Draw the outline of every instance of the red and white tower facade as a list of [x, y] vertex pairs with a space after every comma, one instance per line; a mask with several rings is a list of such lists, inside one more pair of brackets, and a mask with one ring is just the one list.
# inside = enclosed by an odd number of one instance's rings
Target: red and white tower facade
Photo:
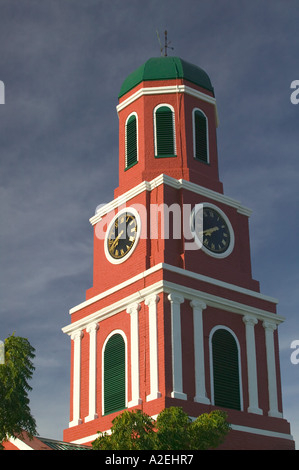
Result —
[[64, 430], [64, 440], [88, 445], [96, 438], [98, 431], [108, 431], [115, 416], [125, 409], [140, 409], [154, 417], [166, 407], [179, 406], [192, 417], [217, 409], [225, 410], [232, 428], [222, 448], [229, 449], [294, 449], [289, 423], [283, 417], [277, 328], [284, 319], [276, 313], [276, 300], [261, 293], [258, 282], [252, 278], [248, 221], [251, 211], [223, 193], [223, 186], [219, 179], [216, 132], [217, 126], [217, 110], [213, 87], [207, 74], [200, 68], [176, 57], [160, 57], [149, 60], [126, 79], [121, 88], [117, 109], [119, 120], [119, 186], [115, 191], [114, 200], [98, 209], [90, 221], [94, 231], [94, 253], [93, 286], [87, 291], [85, 300], [70, 310], [71, 323], [62, 330], [71, 337], [71, 391], [69, 427]]

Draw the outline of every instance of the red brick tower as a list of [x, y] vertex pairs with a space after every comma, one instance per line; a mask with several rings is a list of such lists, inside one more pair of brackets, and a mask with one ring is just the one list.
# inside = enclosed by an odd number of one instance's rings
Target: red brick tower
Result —
[[216, 134], [217, 112], [214, 91], [209, 78], [203, 70], [176, 57], [160, 57], [149, 60], [124, 81], [119, 97], [119, 184], [113, 201], [99, 208], [90, 221], [94, 229], [94, 269], [93, 286], [87, 291], [86, 300], [70, 310], [71, 323], [62, 330], [71, 337], [71, 399], [69, 428], [64, 431], [64, 440], [85, 444], [95, 439], [98, 431], [108, 431], [113, 418], [124, 409], [139, 408], [153, 417], [166, 407], [181, 406], [192, 418], [215, 409], [224, 409], [233, 428], [223, 448], [242, 449], [293, 449], [294, 445], [288, 421], [283, 420], [277, 327], [284, 319], [276, 313], [276, 300], [260, 293], [258, 282], [252, 278], [248, 221], [250, 210], [225, 195], [219, 178]]

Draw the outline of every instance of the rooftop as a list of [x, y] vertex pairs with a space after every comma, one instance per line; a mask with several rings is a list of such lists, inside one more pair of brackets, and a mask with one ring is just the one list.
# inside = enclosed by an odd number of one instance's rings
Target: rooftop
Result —
[[177, 57], [166, 56], [166, 57], [161, 56], [156, 58], [151, 58], [144, 63], [144, 64], [129, 75], [124, 81], [119, 94], [119, 98], [121, 97], [136, 86], [143, 81], [163, 80], [174, 79], [185, 79], [213, 93], [214, 95], [214, 90], [209, 77], [205, 71], [199, 67]]

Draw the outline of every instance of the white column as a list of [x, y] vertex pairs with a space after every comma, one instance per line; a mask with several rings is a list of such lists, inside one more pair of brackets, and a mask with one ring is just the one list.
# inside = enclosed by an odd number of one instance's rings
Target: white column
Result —
[[171, 304], [171, 322], [172, 344], [172, 367], [173, 389], [171, 393], [171, 397], [187, 400], [187, 395], [183, 391], [182, 363], [182, 350], [181, 327], [180, 304], [184, 302], [184, 298], [180, 295], [171, 293], [167, 296]]
[[257, 414], [263, 414], [263, 411], [259, 408], [258, 403], [258, 391], [257, 374], [256, 351], [255, 339], [254, 326], [258, 323], [257, 319], [249, 315], [245, 315], [243, 318], [243, 322], [245, 323], [246, 331], [246, 342], [247, 360], [248, 380], [248, 384], [249, 406], [247, 410], [249, 412]]
[[282, 417], [282, 413], [278, 411], [277, 386], [276, 371], [275, 350], [274, 345], [274, 332], [277, 327], [276, 323], [264, 321], [263, 324], [265, 331], [266, 348], [267, 362], [268, 384], [269, 400], [269, 410], [268, 415], [272, 417]]
[[150, 372], [150, 394], [146, 398], [146, 402], [160, 397], [158, 377], [158, 348], [157, 325], [157, 304], [159, 301], [159, 296], [154, 294], [145, 299], [145, 305], [147, 305], [149, 309], [149, 338]]
[[98, 418], [96, 411], [96, 368], [97, 364], [96, 359], [97, 331], [99, 327], [98, 323], [94, 322], [87, 326], [86, 330], [90, 337], [89, 354], [89, 415], [85, 418], [85, 422], [87, 422]]
[[140, 309], [140, 305], [136, 302], [128, 306], [127, 311], [130, 315], [131, 355], [131, 386], [132, 396], [131, 400], [128, 404], [128, 408], [129, 407], [135, 406], [141, 403], [140, 394], [139, 359], [139, 327], [138, 314]]
[[80, 330], [72, 333], [71, 338], [74, 342], [73, 368], [73, 420], [69, 425], [70, 427], [75, 426], [82, 423], [82, 420], [80, 418], [80, 391], [81, 369], [81, 340], [83, 336], [83, 332]]
[[210, 401], [206, 395], [205, 380], [205, 371], [204, 348], [204, 340], [203, 329], [202, 312], [206, 307], [205, 303], [197, 300], [193, 300], [189, 303], [193, 309], [194, 338], [194, 348], [195, 370], [195, 394], [194, 401], [201, 403], [210, 404]]

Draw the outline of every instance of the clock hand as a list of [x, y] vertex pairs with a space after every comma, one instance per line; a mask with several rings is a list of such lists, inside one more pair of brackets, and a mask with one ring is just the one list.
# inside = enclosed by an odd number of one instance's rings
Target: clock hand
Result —
[[208, 235], [209, 237], [214, 231], [219, 230], [219, 227], [217, 226], [214, 227], [210, 228], [203, 231], [199, 232], [201, 235], [204, 234]]
[[122, 230], [119, 234], [115, 239], [111, 246], [111, 248], [112, 250], [117, 243], [119, 239], [122, 235], [124, 231]]

